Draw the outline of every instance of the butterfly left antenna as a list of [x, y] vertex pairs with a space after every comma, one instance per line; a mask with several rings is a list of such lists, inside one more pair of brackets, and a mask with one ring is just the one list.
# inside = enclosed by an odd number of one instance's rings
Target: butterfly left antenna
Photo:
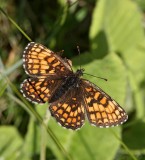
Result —
[[80, 53], [80, 48], [81, 47], [77, 46], [78, 54], [79, 52], [79, 58], [80, 68], [81, 70], [81, 66]]

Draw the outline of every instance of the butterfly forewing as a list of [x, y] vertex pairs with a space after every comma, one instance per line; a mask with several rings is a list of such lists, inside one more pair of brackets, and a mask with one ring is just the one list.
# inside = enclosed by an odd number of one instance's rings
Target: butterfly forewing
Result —
[[84, 98], [86, 106], [86, 111], [88, 119], [90, 123], [96, 126], [103, 127], [107, 127], [116, 126], [123, 123], [127, 120], [128, 117], [126, 113], [120, 105], [116, 102], [108, 95], [98, 87], [96, 86], [92, 83], [86, 80], [83, 80], [84, 96]]
[[66, 75], [71, 72], [71, 66], [66, 62], [68, 61], [63, 60], [60, 56], [56, 54], [44, 46], [40, 44], [32, 42], [30, 42], [27, 46], [24, 51], [23, 58], [24, 63], [23, 64], [25, 70], [28, 75], [35, 76], [58, 76], [60, 77]]
[[52, 116], [55, 117], [55, 118], [59, 124], [60, 124], [64, 127], [68, 129], [71, 129], [75, 130], [81, 128], [84, 123], [85, 118], [84, 107], [84, 103], [82, 97], [82, 90], [79, 90], [82, 88], [72, 88], [66, 93], [57, 101], [51, 104], [49, 108]]

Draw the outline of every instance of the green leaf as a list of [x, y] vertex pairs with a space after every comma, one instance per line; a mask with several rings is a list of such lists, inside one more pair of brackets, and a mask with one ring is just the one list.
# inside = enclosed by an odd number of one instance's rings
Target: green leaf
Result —
[[[112, 160], [114, 157], [119, 147], [119, 142], [110, 131], [112, 129], [102, 129], [86, 125], [81, 130], [76, 133], [73, 139], [73, 142], [70, 148], [72, 155], [74, 159], [85, 160], [91, 159], [92, 160], [99, 160], [103, 159], [108, 160]], [[114, 131], [120, 138], [121, 134], [120, 130], [121, 131], [119, 127], [115, 127], [117, 128], [113, 128]], [[106, 152], [110, 154], [105, 154], [104, 151], [108, 151]], [[110, 142], [112, 143], [109, 143]]]
[[142, 117], [143, 119], [145, 115], [144, 100], [144, 93], [141, 92], [143, 91], [139, 88], [139, 84], [138, 84], [134, 75], [134, 73], [133, 75], [130, 71], [129, 74], [130, 85], [132, 89], [132, 93], [134, 97], [134, 100], [133, 107], [136, 111], [136, 118], [142, 119]]
[[[102, 129], [89, 125], [86, 123], [84, 127], [83, 127], [78, 131], [73, 131], [64, 129], [60, 126], [57, 124], [55, 120], [51, 120], [49, 126], [51, 126], [51, 127], [53, 131], [57, 136], [59, 140], [63, 145], [67, 151], [68, 152], [69, 152], [73, 160], [74, 159], [83, 160], [92, 159], [101, 160], [99, 159], [112, 160], [115, 155], [118, 149], [120, 144], [118, 140], [115, 137], [110, 130], [112, 129], [109, 129]], [[49, 146], [53, 151], [57, 157], [59, 157], [59, 159], [62, 159], [59, 155], [59, 152], [56, 150], [54, 145], [52, 144], [54, 143], [48, 143]], [[114, 132], [120, 137], [121, 137], [121, 131], [120, 127], [115, 127], [114, 129], [113, 127]], [[108, 154], [110, 155], [104, 154], [104, 150], [106, 150], [110, 153]]]
[[22, 138], [21, 137], [15, 127], [7, 126], [1, 126], [0, 129], [0, 159], [12, 160], [16, 160], [18, 159], [20, 155], [21, 149], [23, 142]]
[[126, 65], [126, 67], [128, 70], [129, 83], [130, 83], [132, 94], [134, 98], [135, 103], [133, 105], [134, 109], [136, 109], [136, 117], [139, 118], [144, 118], [145, 114], [144, 101], [144, 94], [141, 89], [143, 88], [143, 86], [145, 79], [145, 60], [145, 50], [144, 43], [145, 41], [142, 42], [142, 43], [135, 48], [133, 48], [129, 50], [122, 54], [122, 57]]
[[143, 81], [144, 81], [145, 76], [144, 72], [145, 73], [145, 47], [144, 45], [145, 41], [142, 42], [142, 43], [135, 48], [133, 48], [127, 51], [123, 54], [123, 58], [126, 64], [126, 67], [129, 68], [127, 69], [131, 71], [133, 76], [136, 75], [138, 75], [134, 77], [137, 83], [139, 84]]
[[[89, 125], [86, 123], [84, 127], [80, 128], [82, 129], [78, 131], [73, 131], [64, 129], [55, 122], [57, 121], [51, 120], [49, 125], [53, 130], [53, 131], [57, 136], [59, 140], [63, 145], [67, 151], [68, 152], [69, 152], [73, 160], [77, 158], [78, 160], [93, 159], [99, 160], [104, 158], [106, 160], [111, 160], [115, 155], [118, 149], [120, 144], [119, 142], [110, 131], [112, 129], [102, 129]], [[55, 146], [51, 142], [49, 139], [49, 146], [53, 151], [58, 158], [59, 156], [59, 159], [63, 159], [64, 158], [60, 157], [59, 153], [55, 148]], [[113, 129], [120, 138], [121, 135], [121, 131], [120, 127], [115, 127]], [[104, 150], [106, 150], [110, 152], [109, 156], [105, 154], [104, 155]], [[111, 145], [110, 143], [107, 143], [111, 141]]]
[[[144, 33], [143, 28], [141, 22], [141, 15], [138, 9], [136, 4], [132, 1], [128, 0], [123, 0], [119, 1], [113, 0], [99, 0], [97, 4], [94, 11], [92, 20], [92, 24], [90, 30], [90, 38], [91, 42], [92, 50], [101, 51], [98, 49], [102, 48], [100, 47], [105, 48], [101, 54], [106, 51], [106, 54], [108, 50], [114, 51], [118, 51], [120, 53], [124, 52], [131, 48], [133, 48], [139, 44], [144, 38]], [[100, 43], [104, 41], [104, 43]], [[99, 40], [104, 39], [101, 41]]]
[[143, 138], [145, 134], [145, 128], [144, 130], [145, 123], [145, 122], [144, 122], [140, 120], [141, 121], [137, 121], [132, 125], [130, 126], [132, 127], [127, 127], [129, 128], [125, 131], [127, 132], [124, 132], [123, 140], [127, 146], [131, 149], [138, 150], [143, 150], [145, 147], [145, 139]]

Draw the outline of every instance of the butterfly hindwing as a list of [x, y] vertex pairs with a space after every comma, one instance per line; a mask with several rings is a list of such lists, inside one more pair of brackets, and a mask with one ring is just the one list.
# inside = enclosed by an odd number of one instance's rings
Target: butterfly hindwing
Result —
[[92, 83], [86, 80], [83, 80], [84, 95], [85, 105], [87, 115], [89, 122], [93, 125], [101, 127], [107, 127], [116, 126], [123, 123], [127, 120], [128, 117], [126, 113], [123, 108], [108, 95], [98, 87]]
[[35, 103], [42, 103], [49, 102], [50, 99], [52, 95], [55, 91], [56, 88], [60, 85], [62, 81], [60, 80], [52, 80], [45, 78], [29, 78], [25, 80], [24, 81], [21, 85], [21, 92], [22, 92], [24, 97], [25, 97], [30, 101], [34, 102]]
[[71, 89], [65, 94], [57, 101], [51, 104], [50, 105], [49, 109], [50, 109], [51, 114], [57, 121], [62, 126], [68, 129], [76, 130], [77, 129], [81, 128], [84, 123], [85, 118], [84, 107], [84, 103], [82, 99], [82, 90], [76, 88], [74, 89], [75, 88]]
[[58, 55], [49, 49], [42, 45], [34, 42], [30, 42], [27, 46], [24, 51], [23, 58], [23, 65], [25, 70], [28, 75], [35, 76], [56, 76], [54, 75], [61, 76], [66, 75], [71, 72], [71, 66], [64, 60]]

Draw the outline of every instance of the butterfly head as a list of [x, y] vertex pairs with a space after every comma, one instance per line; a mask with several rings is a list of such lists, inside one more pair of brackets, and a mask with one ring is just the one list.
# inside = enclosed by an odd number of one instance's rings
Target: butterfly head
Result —
[[76, 71], [76, 75], [79, 77], [83, 76], [83, 72], [86, 70], [82, 68], [83, 69], [79, 69]]

